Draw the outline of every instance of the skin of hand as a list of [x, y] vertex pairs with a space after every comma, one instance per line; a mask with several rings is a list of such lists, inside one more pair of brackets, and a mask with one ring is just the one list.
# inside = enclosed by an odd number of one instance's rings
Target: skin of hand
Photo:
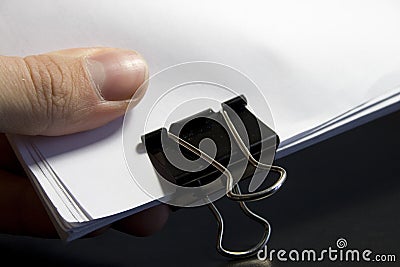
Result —
[[[99, 127], [124, 114], [131, 98], [134, 94], [132, 101], [139, 101], [147, 87], [142, 85], [148, 78], [148, 68], [144, 59], [136, 51], [100, 47], [98, 48], [80, 48], [64, 50], [22, 58], [18, 57], [0, 56], [0, 215], [0, 232], [4, 233], [45, 237], [57, 237], [57, 233], [46, 211], [29, 180], [25, 174], [4, 134], [8, 133], [53, 136], [75, 133]], [[170, 212], [168, 205], [160, 204], [114, 223], [109, 227], [138, 236], [149, 235], [161, 229], [166, 222]]]

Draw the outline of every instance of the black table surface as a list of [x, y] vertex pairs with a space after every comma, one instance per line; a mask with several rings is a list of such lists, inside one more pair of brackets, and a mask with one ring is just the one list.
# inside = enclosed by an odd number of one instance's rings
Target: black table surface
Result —
[[[278, 161], [288, 172], [288, 180], [277, 194], [259, 203], [253, 203], [249, 206], [268, 219], [272, 226], [272, 234], [267, 249], [299, 250], [310, 249], [320, 251], [329, 247], [336, 248], [336, 241], [343, 237], [347, 242], [347, 248], [362, 250], [369, 249], [375, 254], [390, 254], [396, 256], [396, 263], [340, 261], [333, 262], [326, 257], [323, 262], [291, 261], [283, 262], [275, 258], [271, 261], [261, 261], [256, 258], [235, 261], [224, 258], [217, 253], [215, 247], [217, 228], [216, 221], [206, 207], [182, 209], [173, 213], [164, 229], [150, 237], [134, 237], [112, 230], [98, 237], [77, 240], [69, 243], [54, 239], [44, 239], [18, 236], [0, 235], [0, 253], [2, 262], [10, 261], [12, 266], [99, 266], [400, 266], [400, 178], [400, 112], [396, 112], [356, 128], [298, 152]], [[226, 221], [226, 245], [235, 248], [241, 248], [257, 240], [262, 229], [246, 218], [235, 203], [223, 199], [216, 202]]]

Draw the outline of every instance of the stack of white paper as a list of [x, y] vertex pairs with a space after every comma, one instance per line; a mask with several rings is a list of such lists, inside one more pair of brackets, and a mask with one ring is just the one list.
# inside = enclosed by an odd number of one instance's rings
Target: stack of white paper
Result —
[[[268, 101], [274, 117], [275, 129], [282, 140], [276, 157], [282, 157], [343, 131], [398, 109], [400, 100], [400, 38], [398, 31], [400, 5], [393, 1], [264, 1], [250, 3], [243, 1], [201, 1], [196, 3], [184, 1], [114, 1], [46, 1], [1, 1], [0, 6], [0, 33], [4, 41], [0, 43], [0, 53], [12, 55], [24, 55], [71, 47], [94, 46], [108, 46], [128, 48], [140, 51], [149, 63], [151, 74], [175, 64], [195, 60], [214, 61], [231, 66], [243, 72], [259, 86]], [[8, 136], [44, 200], [62, 236], [70, 241], [99, 227], [153, 205], [155, 199], [146, 194], [132, 179], [124, 158], [122, 143], [122, 118], [99, 129], [62, 137], [40, 137]], [[149, 91], [158, 89], [150, 86]], [[161, 189], [159, 197], [163, 197]]]

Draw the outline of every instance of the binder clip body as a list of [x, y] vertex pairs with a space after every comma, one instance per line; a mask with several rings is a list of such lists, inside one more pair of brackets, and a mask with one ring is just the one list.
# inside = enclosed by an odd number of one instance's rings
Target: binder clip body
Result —
[[[283, 168], [260, 162], [262, 154], [274, 155], [280, 139], [275, 132], [260, 120], [246, 108], [247, 102], [244, 96], [238, 96], [221, 104], [222, 108], [218, 113], [208, 109], [172, 124], [169, 130], [162, 128], [142, 136], [142, 140], [145, 145], [147, 153], [157, 173], [169, 181], [180, 186], [189, 187], [197, 187], [206, 185], [224, 176], [226, 184], [226, 196], [230, 199], [239, 203], [242, 210], [247, 216], [261, 224], [264, 228], [263, 236], [257, 244], [245, 251], [232, 251], [224, 248], [222, 243], [224, 227], [223, 218], [214, 204], [210, 201], [208, 206], [219, 223], [217, 249], [222, 255], [233, 258], [242, 258], [252, 256], [265, 246], [268, 241], [271, 230], [268, 221], [250, 210], [244, 202], [260, 200], [269, 197], [279, 189], [286, 179], [286, 172]], [[258, 170], [263, 170], [267, 175], [270, 170], [279, 173], [279, 177], [271, 186], [264, 190], [250, 193], [242, 194], [239, 185], [235, 181], [240, 181], [252, 177]], [[190, 160], [202, 159], [198, 172], [191, 172], [181, 169], [170, 162], [166, 152], [174, 154], [180, 153]], [[215, 145], [215, 153], [212, 157], [200, 148], [202, 140], [211, 139]]]

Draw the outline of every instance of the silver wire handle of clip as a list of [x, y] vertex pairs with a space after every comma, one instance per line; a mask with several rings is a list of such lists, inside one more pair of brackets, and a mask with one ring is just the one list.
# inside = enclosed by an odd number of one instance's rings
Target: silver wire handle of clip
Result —
[[261, 224], [264, 228], [263, 236], [257, 244], [247, 250], [241, 251], [233, 251], [223, 248], [224, 221], [222, 215], [214, 204], [211, 201], [208, 206], [218, 223], [217, 251], [224, 256], [232, 258], [246, 258], [255, 255], [259, 250], [264, 248], [269, 239], [271, 231], [271, 227], [268, 221], [250, 210], [245, 203], [247, 201], [254, 201], [264, 199], [272, 195], [279, 190], [279, 189], [286, 180], [287, 174], [285, 170], [281, 167], [272, 165], [268, 165], [260, 162], [255, 159], [247, 148], [225, 110], [222, 110], [221, 112], [225, 121], [234, 137], [235, 140], [242, 152], [253, 166], [257, 168], [274, 171], [280, 174], [280, 176], [275, 183], [266, 189], [257, 192], [244, 194], [241, 193], [239, 185], [233, 185], [233, 179], [232, 175], [228, 169], [205, 153], [184, 140], [173, 134], [168, 131], [168, 137], [211, 164], [227, 177], [227, 188], [233, 188], [226, 193], [229, 199], [239, 202], [240, 207], [247, 217]]

